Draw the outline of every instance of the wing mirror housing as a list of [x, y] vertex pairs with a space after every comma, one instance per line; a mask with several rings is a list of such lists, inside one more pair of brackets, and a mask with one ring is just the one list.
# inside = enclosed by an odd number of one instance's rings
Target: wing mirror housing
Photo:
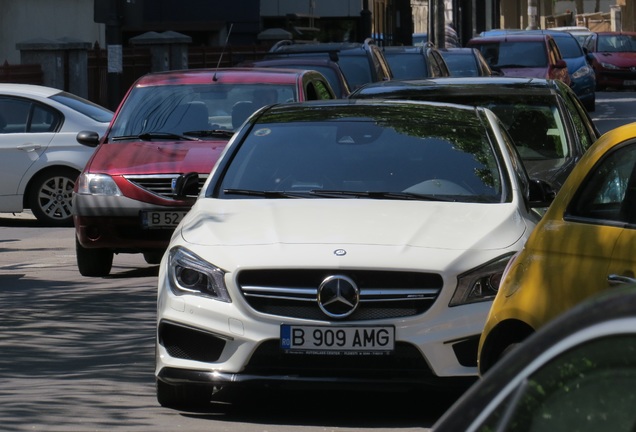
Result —
[[190, 172], [185, 174], [179, 175], [174, 181], [172, 186], [173, 194], [176, 199], [183, 200], [190, 200], [194, 198], [198, 195], [199, 191], [199, 177], [198, 173], [194, 172]]
[[552, 185], [546, 181], [537, 179], [531, 179], [529, 184], [528, 197], [529, 206], [532, 208], [544, 208], [549, 206], [555, 198], [556, 192]]
[[100, 141], [99, 133], [92, 131], [80, 131], [76, 136], [77, 142], [83, 145], [90, 147], [97, 147]]

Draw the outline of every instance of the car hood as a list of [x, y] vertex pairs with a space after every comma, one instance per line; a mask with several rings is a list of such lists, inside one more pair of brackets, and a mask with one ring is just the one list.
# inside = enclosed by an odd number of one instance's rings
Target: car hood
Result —
[[621, 67], [628, 68], [636, 65], [636, 52], [622, 52], [618, 53], [610, 52], [600, 52], [595, 54], [600, 62], [607, 62], [616, 66]]
[[86, 171], [105, 173], [112, 175], [140, 175], [144, 174], [196, 172], [208, 174], [229, 140], [212, 140], [210, 141], [166, 141], [114, 142], [100, 144], [88, 166]]
[[313, 244], [389, 246], [459, 250], [475, 249], [484, 250], [504, 249], [516, 243], [524, 234], [528, 228], [526, 221], [520, 214], [515, 204], [484, 204], [417, 201], [394, 201], [362, 199], [240, 199], [224, 200], [199, 198], [180, 227], [183, 239], [190, 244], [227, 247], [248, 245]]

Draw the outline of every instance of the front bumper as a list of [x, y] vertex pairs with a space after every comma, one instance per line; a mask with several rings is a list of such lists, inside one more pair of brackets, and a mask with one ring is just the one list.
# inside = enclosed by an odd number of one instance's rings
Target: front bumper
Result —
[[[170, 298], [160, 300], [156, 360], [156, 378], [171, 385], [207, 385], [224, 387], [237, 384], [266, 384], [284, 387], [349, 386], [408, 386], [447, 387], [455, 382], [461, 387], [477, 378], [477, 346], [490, 302], [481, 303], [439, 310], [432, 309], [422, 315], [405, 319], [382, 321], [382, 325], [393, 324], [396, 331], [395, 351], [389, 355], [289, 354], [280, 349], [280, 325], [308, 321], [274, 316], [249, 317], [230, 304], [217, 302], [219, 307], [210, 312], [199, 299]], [[380, 323], [364, 321], [348, 325], [376, 325]]]
[[176, 209], [181, 210], [189, 210], [190, 206], [176, 205], [172, 207], [163, 207], [146, 203], [121, 196], [111, 197], [73, 194], [73, 219], [78, 240], [84, 248], [108, 248], [116, 252], [135, 253], [146, 251], [166, 250], [175, 228], [149, 229], [143, 227], [140, 212], [145, 211]]

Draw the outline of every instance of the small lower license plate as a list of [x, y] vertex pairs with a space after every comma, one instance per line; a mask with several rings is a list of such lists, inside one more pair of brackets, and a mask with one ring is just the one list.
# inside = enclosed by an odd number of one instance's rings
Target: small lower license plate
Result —
[[334, 354], [389, 354], [394, 350], [395, 340], [395, 328], [391, 326], [376, 326], [360, 327], [338, 326], [307, 326], [281, 325], [281, 347], [284, 351], [295, 352]]
[[146, 229], [167, 229], [171, 228], [173, 229], [178, 225], [188, 212], [181, 210], [169, 210], [165, 211], [141, 211], [141, 219], [142, 227]]
[[636, 86], [636, 80], [625, 80], [623, 84], [625, 85], [623, 86]]

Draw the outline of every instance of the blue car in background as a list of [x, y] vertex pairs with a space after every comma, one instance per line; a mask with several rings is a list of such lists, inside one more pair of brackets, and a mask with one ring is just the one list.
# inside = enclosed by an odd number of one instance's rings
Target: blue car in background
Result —
[[564, 60], [567, 64], [568, 69], [571, 79], [571, 87], [587, 110], [591, 112], [595, 110], [595, 101], [596, 79], [595, 74], [593, 69], [587, 60], [585, 51], [581, 46], [576, 37], [567, 31], [551, 30], [493, 30], [484, 32], [479, 35], [484, 36], [498, 35], [508, 33], [514, 34], [525, 33], [536, 33], [549, 34], [555, 41]]

